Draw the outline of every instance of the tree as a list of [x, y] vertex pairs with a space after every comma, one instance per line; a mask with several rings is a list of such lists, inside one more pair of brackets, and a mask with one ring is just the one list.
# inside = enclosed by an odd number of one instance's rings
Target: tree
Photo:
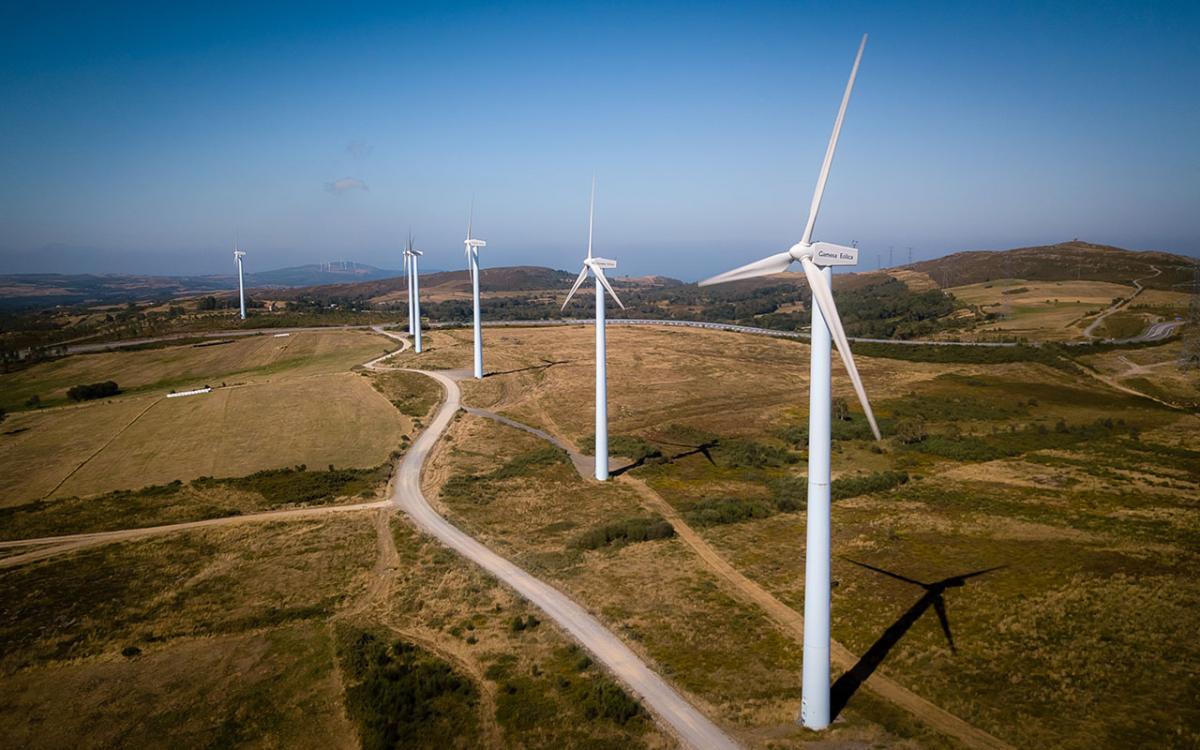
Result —
[[904, 444], [911, 444], [920, 442], [926, 439], [928, 436], [927, 428], [923, 420], [919, 418], [911, 418], [900, 421], [897, 426], [896, 431], [897, 436]]
[[851, 418], [848, 404], [846, 399], [842, 397], [837, 397], [832, 400], [832, 419], [840, 421], [849, 421]]

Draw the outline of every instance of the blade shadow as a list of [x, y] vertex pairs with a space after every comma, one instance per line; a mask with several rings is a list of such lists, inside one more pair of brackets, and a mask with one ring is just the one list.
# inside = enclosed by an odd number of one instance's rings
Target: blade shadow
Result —
[[[662, 463], [670, 463], [694, 455], [703, 455], [711, 464], [716, 465], [710, 451], [717, 445], [716, 441], [707, 442], [697, 446], [678, 444], [661, 441], [654, 441], [662, 444], [688, 448], [690, 449], [670, 456], [665, 456], [660, 459]], [[643, 457], [629, 464], [610, 471], [610, 475], [618, 476], [645, 465], [647, 458]]]
[[543, 360], [543, 364], [530, 366], [503, 371], [487, 372], [484, 374], [484, 378], [510, 374], [540, 370], [544, 370], [556, 365], [569, 364], [572, 362], [566, 360], [560, 361]]
[[967, 580], [1006, 567], [1002, 565], [947, 578], [931, 583], [924, 583], [890, 571], [847, 558], [842, 558], [853, 564], [903, 582], [918, 586], [924, 590], [923, 596], [886, 629], [851, 669], [841, 675], [832, 686], [830, 698], [831, 719], [837, 717], [857, 690], [874, 672], [885, 659], [891, 650], [930, 608], [934, 608], [952, 653], [957, 653], [945, 606], [944, 593], [947, 589], [964, 587]]

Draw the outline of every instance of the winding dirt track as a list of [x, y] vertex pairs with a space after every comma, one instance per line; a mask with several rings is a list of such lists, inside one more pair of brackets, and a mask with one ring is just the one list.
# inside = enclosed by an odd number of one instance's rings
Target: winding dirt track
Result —
[[[743, 601], [759, 608], [788, 636], [801, 643], [803, 639], [803, 619], [800, 614], [740, 572], [703, 539], [668, 502], [642, 481], [628, 475], [623, 475], [618, 479], [636, 489], [646, 506], [669, 521], [678, 535], [727, 586]], [[865, 681], [865, 686], [878, 696], [907, 711], [938, 732], [956, 739], [968, 747], [989, 750], [1012, 749], [1009, 745], [921, 697], [876, 671]], [[590, 463], [591, 457], [584, 456], [569, 445], [543, 431], [486, 410], [467, 407], [467, 412], [531, 433], [566, 451], [574, 462]], [[840, 643], [831, 640], [831, 661], [844, 670], [849, 670], [857, 663], [858, 657]]]
[[[476, 541], [448, 522], [431, 507], [420, 489], [421, 470], [431, 451], [461, 406], [459, 385], [444, 373], [412, 370], [437, 380], [447, 395], [427, 429], [423, 430], [397, 466], [387, 501], [286, 510], [135, 529], [0, 542], [0, 548], [37, 547], [31, 551], [0, 559], [0, 568], [8, 568], [93, 546], [215, 526], [310, 517], [339, 512], [349, 512], [396, 508], [404, 511], [420, 529], [430, 534], [505, 583], [544, 612], [588, 650], [639, 697], [645, 706], [688, 747], [719, 750], [732, 750], [738, 746], [724, 732], [682, 697], [600, 622], [566, 596]], [[362, 614], [375, 607], [391, 586], [385, 573], [396, 560], [384, 517], [376, 516], [375, 524], [381, 553], [370, 585], [359, 607], [352, 614]], [[397, 350], [363, 365], [369, 369], [381, 369], [378, 363], [408, 348], [407, 339], [378, 327], [372, 329], [403, 344]], [[485, 723], [485, 729], [494, 739], [496, 727]]]
[[418, 437], [400, 463], [392, 497], [397, 507], [405, 511], [419, 528], [437, 538], [452, 549], [479, 565], [541, 609], [580, 643], [641, 698], [646, 707], [670, 727], [686, 745], [697, 748], [735, 748], [734, 742], [655, 673], [620, 640], [580, 606], [556, 589], [536, 578], [486, 547], [451, 524], [431, 507], [421, 491], [420, 476], [425, 460], [460, 407], [461, 396], [457, 383], [444, 373], [412, 370], [436, 379], [446, 391], [446, 398], [426, 430]]

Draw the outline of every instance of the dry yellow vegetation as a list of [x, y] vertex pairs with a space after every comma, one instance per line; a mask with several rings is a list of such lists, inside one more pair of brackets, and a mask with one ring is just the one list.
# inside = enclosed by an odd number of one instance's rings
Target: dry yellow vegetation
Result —
[[[264, 336], [220, 346], [195, 348], [191, 346], [66, 358], [4, 377], [21, 377], [22, 387], [36, 389], [38, 373], [51, 383], [90, 382], [112, 378], [135, 392], [108, 400], [14, 413], [6, 420], [0, 446], [0, 508], [49, 497], [83, 496], [205, 476], [229, 477], [289, 466], [364, 468], [381, 464], [413, 429], [412, 419], [400, 413], [361, 375], [346, 370], [391, 346], [386, 339], [357, 331], [324, 331], [280, 337]], [[138, 392], [138, 384], [173, 382], [186, 375], [186, 385], [218, 385], [211, 393], [167, 399], [165, 389], [155, 393]]]
[[124, 350], [72, 356], [43, 363], [12, 373], [0, 375], [0, 390], [4, 395], [2, 402], [8, 409], [20, 408], [30, 396], [38, 395], [44, 405], [64, 401], [69, 388], [78, 384], [113, 380], [127, 394], [147, 391], [164, 394], [171, 390], [183, 390], [221, 383], [261, 382], [283, 375], [320, 374], [344, 371], [394, 347], [394, 342], [368, 332], [353, 330], [300, 331], [279, 337], [269, 332], [258, 335], [141, 350]]
[[1003, 315], [1003, 319], [981, 325], [979, 332], [996, 332], [1039, 340], [1057, 341], [1079, 337], [1084, 316], [1110, 306], [1115, 298], [1128, 297], [1134, 290], [1132, 286], [1096, 281], [1033, 281], [1018, 279], [1006, 279], [949, 288], [948, 292], [964, 302], [981, 307], [984, 312]]

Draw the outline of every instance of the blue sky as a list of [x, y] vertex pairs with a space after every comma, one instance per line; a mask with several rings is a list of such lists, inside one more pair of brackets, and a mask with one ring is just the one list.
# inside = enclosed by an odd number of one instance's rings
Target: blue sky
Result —
[[898, 264], [910, 245], [918, 259], [963, 249], [1002, 248], [1079, 238], [1120, 246], [1200, 254], [1200, 58], [1194, 46], [1200, 22], [1197, 3], [848, 4], [797, 4], [288, 4], [279, 6], [46, 4], [0, 9], [0, 271], [228, 272], [235, 232], [258, 269], [345, 257], [395, 269], [410, 224], [432, 268], [458, 268], [469, 202], [475, 196], [477, 232], [489, 241], [485, 264], [535, 263], [571, 269], [583, 254], [590, 175], [598, 176], [596, 249], [620, 262], [619, 273], [664, 273], [691, 280], [785, 248], [798, 239], [836, 108], [861, 33], [871, 33], [815, 237], [836, 243], [858, 240], [869, 268], [894, 245]]

